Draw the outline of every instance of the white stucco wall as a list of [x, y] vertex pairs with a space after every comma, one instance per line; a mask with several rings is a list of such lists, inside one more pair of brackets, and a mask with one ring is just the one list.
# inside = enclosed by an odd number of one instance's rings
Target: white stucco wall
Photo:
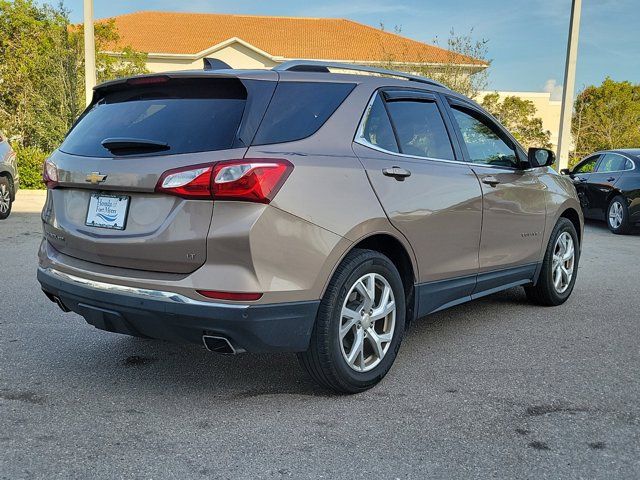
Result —
[[175, 56], [167, 55], [149, 54], [147, 61], [147, 68], [153, 73], [169, 71], [195, 69], [201, 69], [203, 65], [203, 57], [220, 59], [234, 68], [241, 69], [270, 68], [278, 64], [269, 58], [239, 43], [234, 43], [200, 57], [195, 58], [186, 56]]
[[[551, 93], [545, 92], [528, 92], [506, 91], [499, 91], [500, 98], [503, 99], [508, 96], [515, 96], [524, 100], [528, 100], [532, 102], [536, 108], [536, 115], [542, 119], [543, 129], [551, 131], [551, 142], [554, 150], [557, 149], [558, 137], [560, 123], [561, 105], [561, 101], [551, 100]], [[485, 95], [497, 92], [488, 91], [479, 93], [478, 102], [480, 103]]]

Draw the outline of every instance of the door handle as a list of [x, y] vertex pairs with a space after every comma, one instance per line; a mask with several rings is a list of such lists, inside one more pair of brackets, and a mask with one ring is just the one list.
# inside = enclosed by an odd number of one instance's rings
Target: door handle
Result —
[[486, 176], [481, 179], [482, 183], [489, 185], [492, 187], [494, 187], [499, 184], [501, 183], [496, 177], [492, 176]]
[[587, 178], [581, 177], [576, 177], [576, 178], [579, 182], [583, 183], [587, 182]]
[[411, 172], [408, 170], [401, 168], [397, 166], [394, 166], [390, 168], [386, 168], [382, 170], [383, 175], [396, 178], [397, 180], [401, 181], [410, 176]]
[[615, 177], [610, 177], [605, 180], [608, 182], [613, 182], [615, 179]]

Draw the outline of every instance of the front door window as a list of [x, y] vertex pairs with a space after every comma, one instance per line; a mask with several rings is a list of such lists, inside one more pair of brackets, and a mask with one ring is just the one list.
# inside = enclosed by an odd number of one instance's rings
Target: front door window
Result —
[[452, 112], [461, 133], [469, 155], [471, 163], [517, 168], [519, 162], [514, 148], [504, 140], [498, 129], [472, 110], [456, 106], [452, 106]]

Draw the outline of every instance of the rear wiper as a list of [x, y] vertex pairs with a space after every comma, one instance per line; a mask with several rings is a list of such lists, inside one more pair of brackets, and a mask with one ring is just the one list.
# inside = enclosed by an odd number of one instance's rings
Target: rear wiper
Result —
[[130, 138], [119, 138], [107, 138], [102, 141], [101, 145], [113, 154], [122, 155], [163, 151], [170, 149], [170, 147], [167, 143], [148, 139]]

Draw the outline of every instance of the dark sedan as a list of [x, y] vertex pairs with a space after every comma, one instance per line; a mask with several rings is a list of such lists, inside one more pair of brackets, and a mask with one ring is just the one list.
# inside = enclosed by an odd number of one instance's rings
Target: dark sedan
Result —
[[570, 170], [564, 170], [560, 173], [570, 175], [575, 185], [585, 217], [606, 221], [609, 228], [615, 234], [625, 234], [630, 232], [634, 226], [640, 223], [640, 149], [622, 149], [597, 152], [587, 157]]

